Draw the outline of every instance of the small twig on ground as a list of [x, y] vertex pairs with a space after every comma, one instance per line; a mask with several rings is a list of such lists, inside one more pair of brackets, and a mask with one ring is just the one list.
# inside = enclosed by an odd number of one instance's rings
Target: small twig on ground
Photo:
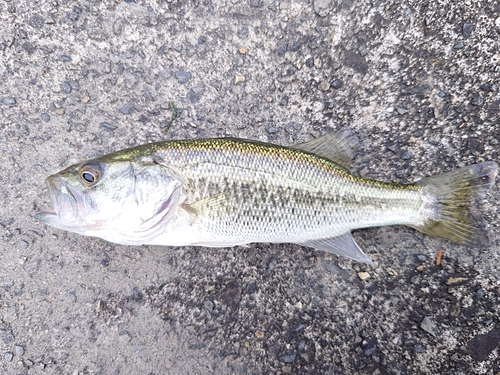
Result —
[[443, 252], [443, 251], [441, 247], [438, 251], [436, 261], [436, 266], [440, 266], [441, 264], [441, 263]]

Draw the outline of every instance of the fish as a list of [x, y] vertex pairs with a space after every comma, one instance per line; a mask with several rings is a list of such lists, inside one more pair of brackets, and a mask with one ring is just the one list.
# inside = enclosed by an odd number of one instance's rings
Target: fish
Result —
[[350, 130], [342, 129], [294, 146], [285, 146], [234, 138], [177, 140], [152, 143], [126, 149], [72, 165], [60, 172], [46, 178], [53, 209], [37, 213], [38, 221], [56, 228], [86, 236], [98, 237], [121, 245], [144, 245], [230, 247], [255, 243], [293, 243], [349, 258], [358, 262], [372, 264], [370, 259], [357, 244], [352, 235], [352, 230], [391, 225], [406, 225], [428, 235], [440, 237], [459, 244], [472, 246], [484, 243], [485, 234], [480, 225], [480, 203], [498, 175], [498, 164], [487, 161], [407, 184], [399, 184], [363, 178], [349, 172], [360, 139]]

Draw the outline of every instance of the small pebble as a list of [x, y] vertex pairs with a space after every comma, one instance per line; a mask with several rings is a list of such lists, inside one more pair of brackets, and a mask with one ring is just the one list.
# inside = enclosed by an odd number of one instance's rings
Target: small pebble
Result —
[[100, 122], [100, 127], [104, 129], [109, 131], [113, 131], [113, 130], [117, 129], [117, 126], [111, 124], [106, 122], [102, 122], [101, 124]]
[[401, 159], [406, 160], [410, 159], [412, 154], [408, 151], [406, 150], [401, 153]]
[[123, 342], [128, 342], [132, 339], [131, 338], [130, 334], [127, 331], [123, 331], [119, 333], [119, 340]]
[[343, 83], [340, 79], [336, 79], [332, 81], [330, 85], [335, 89], [339, 89], [343, 87]]
[[363, 347], [363, 352], [365, 356], [369, 356], [373, 354], [376, 351], [377, 347], [378, 340], [375, 338], [371, 338]]
[[205, 87], [203, 85], [199, 85], [199, 86], [192, 87], [189, 91], [187, 95], [187, 97], [192, 104], [197, 103], [202, 97], [205, 91]]
[[426, 316], [422, 321], [420, 324], [420, 326], [423, 330], [427, 332], [433, 336], [435, 336], [437, 332], [437, 327], [436, 325], [430, 317]]
[[110, 57], [110, 61], [114, 63], [118, 63], [120, 60], [120, 56], [118, 55], [111, 55]]
[[99, 313], [103, 310], [104, 306], [104, 302], [100, 300], [98, 300], [96, 308], [96, 312]]
[[300, 340], [298, 347], [299, 350], [304, 350], [305, 346], [305, 340]]
[[472, 99], [471, 101], [471, 105], [476, 106], [482, 106], [484, 104], [484, 100], [478, 93], [474, 94]]
[[[485, 84], [481, 84], [479, 88], [480, 90], [488, 92], [495, 92], [496, 90], [496, 85], [492, 83], [483, 83]], [[500, 20], [500, 17], [499, 18]]]
[[386, 267], [386, 272], [391, 276], [395, 277], [398, 276], [398, 273], [394, 270], [392, 268], [388, 267], [387, 269]]
[[[248, 37], [249, 33], [248, 28], [246, 27], [244, 27], [237, 31], [237, 36], [240, 38], [244, 38]], [[234, 2], [234, 0], [233, 0], [233, 4]]]
[[24, 347], [19, 345], [15, 345], [15, 354], [20, 357], [21, 356], [24, 354]]
[[276, 51], [279, 56], [281, 56], [285, 54], [287, 52], [288, 48], [288, 44], [286, 43], [283, 43], [279, 44]]
[[247, 47], [243, 47], [239, 49], [240, 54], [245, 55], [248, 53], [249, 49]]
[[319, 56], [315, 56], [313, 60], [314, 66], [319, 69], [320, 68], [322, 67], [322, 62], [320, 57]]
[[296, 122], [294, 122], [292, 121], [285, 126], [285, 129], [289, 134], [296, 135], [298, 131], [302, 128], [302, 125]]
[[41, 117], [41, 119], [45, 122], [49, 122], [51, 118], [50, 115], [46, 113], [42, 113], [40, 117]]
[[416, 256], [419, 262], [423, 262], [427, 261], [428, 257], [429, 259], [428, 255], [424, 254], [417, 254]]
[[387, 149], [393, 152], [394, 153], [395, 153], [399, 150], [399, 146], [398, 143], [394, 143], [389, 145], [388, 144]]
[[176, 71], [174, 75], [177, 80], [180, 84], [184, 84], [188, 82], [191, 78], [192, 76], [190, 72], [182, 71]]
[[240, 83], [245, 82], [245, 77], [242, 75], [237, 75], [236, 74], [234, 83], [235, 85]]
[[77, 300], [76, 294], [74, 292], [70, 292], [69, 295], [69, 301], [73, 303], [75, 303]]
[[481, 142], [476, 139], [472, 138], [468, 138], [466, 143], [468, 148], [468, 149], [480, 152], [484, 151], [484, 146]]
[[5, 98], [0, 99], [0, 104], [5, 105], [12, 105], [16, 104], [16, 102], [15, 98], [9, 97]]
[[465, 40], [466, 39], [470, 38], [470, 37], [474, 28], [474, 24], [466, 22], [466, 23], [463, 24], [462, 30], [462, 34]]
[[396, 106], [395, 109], [399, 115], [402, 115], [407, 113], [408, 111], [407, 109], [401, 106]]
[[445, 284], [450, 286], [453, 285], [459, 284], [463, 282], [467, 281], [467, 278], [463, 277], [452, 277], [445, 281]]
[[4, 359], [8, 362], [10, 362], [13, 358], [13, 353], [9, 352], [6, 352], [4, 355]]
[[359, 171], [358, 170], [358, 174], [361, 175], [359, 176], [364, 178], [369, 173], [369, 169], [365, 166]]
[[71, 84], [67, 82], [66, 81], [62, 83], [61, 83], [60, 87], [62, 91], [68, 94], [71, 93], [72, 89]]
[[367, 272], [358, 272], [358, 276], [361, 280], [365, 280], [369, 278], [370, 276], [371, 275]]
[[302, 46], [302, 43], [300, 42], [295, 42], [290, 46], [290, 50], [293, 52], [296, 52], [300, 50]]
[[297, 325], [294, 329], [293, 327], [293, 330], [294, 332], [298, 332], [304, 329], [306, 327], [302, 324]]
[[412, 352], [419, 353], [425, 353], [426, 351], [426, 347], [424, 345], [420, 344], [416, 343], [418, 344], [415, 344], [412, 350], [414, 351]]
[[322, 91], [328, 91], [330, 87], [330, 84], [329, 83], [325, 81], [321, 81], [318, 86], [318, 88]]
[[265, 98], [266, 102], [270, 103], [273, 102], [273, 98], [270, 96], [268, 96]]
[[277, 131], [277, 129], [275, 127], [271, 126], [270, 126], [266, 128], [266, 131], [271, 134], [275, 134]]
[[212, 301], [208, 300], [204, 302], [204, 306], [205, 310], [209, 311], [207, 312], [212, 312], [214, 308], [214, 303]]
[[86, 104], [90, 101], [91, 98], [87, 95], [84, 95], [82, 99], [82, 101], [85, 105]]
[[333, 7], [332, 1], [328, 0], [315, 0], [311, 3], [313, 3], [315, 13], [321, 17], [325, 17], [329, 14]]
[[250, 0], [249, 2], [251, 7], [256, 8], [262, 7], [263, 3], [262, 0]]
[[151, 93], [148, 89], [145, 89], [143, 93], [143, 96], [149, 100], [151, 101], [155, 101], [155, 100]]
[[484, 296], [485, 295], [483, 290], [482, 289], [478, 289], [475, 294], [474, 296], [476, 300], [479, 300], [483, 298]]
[[134, 111], [135, 107], [134, 108], [134, 103], [130, 102], [127, 103], [121, 107], [120, 112], [123, 114], [130, 114]]
[[294, 362], [296, 358], [296, 354], [294, 353], [292, 354], [282, 355], [279, 359], [280, 361], [285, 363], [290, 364]]
[[256, 337], [260, 339], [264, 338], [265, 334], [263, 331], [257, 330], [256, 330], [254, 334], [255, 334]]

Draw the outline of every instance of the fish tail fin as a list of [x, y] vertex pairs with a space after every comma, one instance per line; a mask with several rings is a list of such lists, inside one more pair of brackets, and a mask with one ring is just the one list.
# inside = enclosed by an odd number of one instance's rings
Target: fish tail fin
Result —
[[465, 245], [482, 245], [488, 242], [487, 236], [480, 229], [477, 218], [481, 216], [478, 209], [481, 200], [492, 185], [498, 172], [498, 165], [494, 162], [485, 162], [465, 167], [440, 175], [429, 177], [416, 182], [416, 185], [424, 187], [430, 194], [429, 217], [423, 225], [413, 227], [426, 234], [445, 238], [453, 242]]

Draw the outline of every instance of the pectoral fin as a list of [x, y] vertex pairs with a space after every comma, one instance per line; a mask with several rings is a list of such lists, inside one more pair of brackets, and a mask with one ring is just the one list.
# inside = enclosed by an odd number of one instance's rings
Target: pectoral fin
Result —
[[185, 203], [181, 205], [181, 208], [188, 212], [192, 219], [191, 224], [194, 224], [199, 217], [207, 214], [208, 213], [212, 214], [216, 214], [220, 217], [227, 215], [228, 203], [227, 203], [231, 198], [228, 193], [221, 193], [213, 196], [207, 197], [191, 203]]
[[361, 263], [374, 264], [356, 243], [353, 238], [351, 233], [346, 234], [338, 237], [323, 239], [309, 241], [299, 244], [301, 245], [314, 248], [323, 251], [349, 258]]

